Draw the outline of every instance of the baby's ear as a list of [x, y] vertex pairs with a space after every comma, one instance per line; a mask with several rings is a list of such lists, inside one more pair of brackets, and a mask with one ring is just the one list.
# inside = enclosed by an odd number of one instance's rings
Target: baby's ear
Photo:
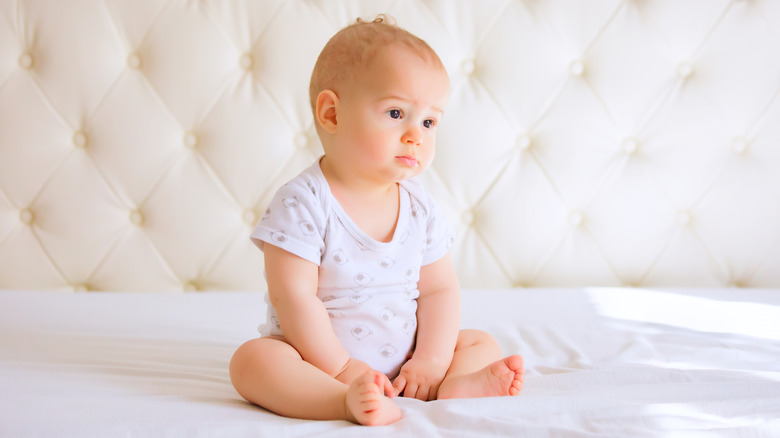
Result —
[[335, 132], [337, 125], [337, 112], [339, 101], [338, 96], [332, 90], [323, 90], [318, 94], [316, 102], [316, 109], [315, 113], [316, 117], [316, 123], [318, 123], [322, 129], [329, 133], [333, 134]]

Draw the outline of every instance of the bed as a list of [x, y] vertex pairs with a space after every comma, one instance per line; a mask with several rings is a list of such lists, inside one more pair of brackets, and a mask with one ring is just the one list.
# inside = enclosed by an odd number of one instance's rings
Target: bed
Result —
[[209, 292], [201, 294], [155, 294], [113, 293], [69, 295], [24, 291], [0, 292], [0, 435], [11, 437], [36, 436], [96, 437], [113, 436], [248, 436], [289, 437], [322, 436], [342, 437], [387, 436], [515, 437], [522, 436], [678, 436], [771, 437], [780, 431], [780, 297], [777, 290], [575, 288], [571, 289], [465, 290], [463, 327], [486, 329], [495, 335], [504, 350], [525, 356], [527, 379], [520, 397], [436, 401], [398, 400], [404, 416], [398, 423], [369, 430], [343, 421], [321, 422], [284, 419], [241, 400], [230, 384], [226, 366], [237, 344], [253, 336], [266, 306], [259, 294], [236, 292]]
[[458, 233], [451, 252], [463, 290], [463, 327], [486, 329], [497, 337], [505, 353], [523, 355], [528, 379], [520, 397], [423, 403], [399, 399], [405, 419], [370, 434], [396, 436], [780, 436], [780, 87], [780, 3], [772, 0], [371, 0], [178, 0], [156, 1], [110, 0], [0, 0], [0, 436], [366, 436], [366, 429], [343, 422], [311, 422], [281, 418], [243, 401], [230, 385], [226, 367], [234, 348], [255, 335], [265, 316], [263, 258], [248, 237], [277, 188], [321, 156], [308, 102], [307, 83], [317, 54], [332, 33], [356, 19], [387, 13], [437, 50], [451, 78], [451, 98], [439, 129], [436, 160], [421, 180]]

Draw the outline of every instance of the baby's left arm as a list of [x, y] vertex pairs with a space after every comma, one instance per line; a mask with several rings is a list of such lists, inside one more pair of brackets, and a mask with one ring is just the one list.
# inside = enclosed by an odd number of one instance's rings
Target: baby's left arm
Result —
[[420, 293], [418, 300], [416, 346], [412, 358], [402, 367], [401, 372], [394, 382], [396, 392], [404, 391], [404, 396], [427, 400], [435, 399], [438, 388], [451, 363], [459, 332], [460, 322], [460, 288], [455, 269], [448, 254], [438, 260], [421, 268], [418, 289]]

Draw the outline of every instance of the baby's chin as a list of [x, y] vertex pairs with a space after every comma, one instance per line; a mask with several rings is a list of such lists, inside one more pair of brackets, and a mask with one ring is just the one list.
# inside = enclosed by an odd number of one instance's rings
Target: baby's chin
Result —
[[415, 175], [415, 176], [424, 173], [431, 166], [432, 162], [432, 160], [428, 160], [424, 161], [419, 161], [417, 166], [416, 166], [412, 169], [411, 169]]
[[424, 169], [420, 166], [411, 169], [407, 169], [403, 172], [399, 172], [396, 182], [399, 182], [411, 179], [416, 177], [423, 173]]

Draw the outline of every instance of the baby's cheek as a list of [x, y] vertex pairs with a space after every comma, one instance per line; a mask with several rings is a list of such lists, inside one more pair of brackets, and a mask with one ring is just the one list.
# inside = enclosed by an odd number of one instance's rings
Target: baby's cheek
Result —
[[423, 151], [418, 158], [420, 162], [420, 170], [422, 171], [428, 168], [432, 163], [435, 155], [435, 151], [432, 147], [427, 150]]

